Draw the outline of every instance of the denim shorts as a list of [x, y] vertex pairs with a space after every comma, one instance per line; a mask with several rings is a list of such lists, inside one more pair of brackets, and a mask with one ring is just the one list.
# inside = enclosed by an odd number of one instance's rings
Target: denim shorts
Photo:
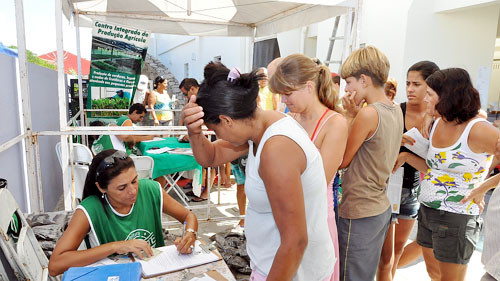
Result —
[[420, 204], [417, 199], [415, 189], [402, 188], [400, 207], [399, 214], [392, 213], [392, 222], [397, 221], [397, 219], [415, 220], [418, 216], [418, 212]]
[[442, 262], [461, 264], [467, 264], [469, 261], [479, 239], [479, 234], [482, 227], [482, 220], [479, 216], [475, 215], [458, 214], [431, 208], [421, 205], [418, 216], [418, 222], [417, 243], [422, 246], [428, 248], [432, 248], [436, 259]]

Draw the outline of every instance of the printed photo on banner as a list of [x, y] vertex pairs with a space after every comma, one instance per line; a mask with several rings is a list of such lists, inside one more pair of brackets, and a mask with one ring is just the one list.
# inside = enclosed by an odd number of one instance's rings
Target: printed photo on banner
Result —
[[[150, 36], [150, 32], [131, 27], [124, 26], [112, 23], [99, 21], [93, 21], [91, 56], [91, 65], [89, 81], [90, 91], [87, 107], [93, 109], [128, 109], [133, 98], [146, 56]], [[87, 117], [119, 117], [124, 112], [104, 111], [93, 112]]]

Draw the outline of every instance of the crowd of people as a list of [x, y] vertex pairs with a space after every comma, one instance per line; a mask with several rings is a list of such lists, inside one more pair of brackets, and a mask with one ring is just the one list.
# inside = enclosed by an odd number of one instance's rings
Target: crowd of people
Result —
[[[337, 75], [319, 61], [300, 54], [275, 59], [266, 67], [244, 74], [237, 68], [230, 69], [221, 63], [211, 62], [204, 67], [204, 79], [201, 84], [193, 78], [184, 78], [179, 87], [188, 102], [181, 112], [181, 124], [187, 127], [188, 135], [184, 140], [190, 142], [195, 159], [202, 167], [220, 167], [219, 181], [230, 187], [229, 170], [233, 173], [237, 187], [237, 198], [240, 214], [246, 217], [237, 224], [244, 229], [252, 270], [250, 280], [393, 280], [397, 270], [423, 255], [430, 280], [465, 280], [467, 265], [477, 244], [482, 226], [480, 215], [485, 206], [485, 193], [499, 184], [500, 176], [487, 177], [498, 163], [495, 153], [500, 156], [499, 130], [488, 122], [480, 111], [480, 98], [467, 72], [459, 68], [441, 69], [432, 61], [417, 62], [408, 69], [406, 80], [406, 102], [398, 104], [394, 101], [397, 91], [397, 82], [388, 76], [391, 63], [376, 47], [368, 46], [355, 51], [343, 63]], [[49, 266], [51, 275], [60, 274], [71, 266], [87, 265], [111, 254], [133, 252], [139, 256], [151, 254], [151, 247], [162, 246], [161, 213], [167, 213], [186, 225], [188, 231], [175, 242], [180, 253], [190, 253], [198, 228], [196, 216], [170, 197], [154, 180], [138, 179], [132, 160], [122, 151], [101, 149], [93, 159], [86, 181], [83, 199], [66, 231], [54, 250]], [[119, 126], [129, 126], [144, 119], [146, 108], [152, 109], [149, 119], [156, 125], [170, 125], [173, 119], [168, 113], [156, 112], [170, 102], [164, 77], [154, 79], [154, 91], [147, 94], [143, 104], [134, 104]], [[491, 246], [483, 258], [487, 270], [482, 280], [499, 279], [500, 241], [495, 235], [499, 231], [491, 227], [484, 240]], [[397, 212], [387, 194], [388, 181], [401, 166], [403, 170]], [[428, 142], [428, 152], [419, 156], [411, 150], [418, 140], [404, 133], [416, 129]], [[145, 136], [117, 136], [124, 142], [134, 143], [151, 138]], [[417, 241], [408, 244], [408, 237], [418, 219]], [[149, 232], [147, 241], [131, 239], [138, 230]], [[215, 132], [216, 139], [206, 138], [202, 125]], [[339, 93], [340, 78], [345, 80], [345, 94], [341, 101]], [[87, 250], [77, 250], [82, 242], [87, 244]], [[205, 189], [199, 198], [203, 200], [209, 190]], [[491, 214], [491, 221], [498, 220], [498, 214]], [[109, 229], [108, 225], [117, 225], [119, 230]]]

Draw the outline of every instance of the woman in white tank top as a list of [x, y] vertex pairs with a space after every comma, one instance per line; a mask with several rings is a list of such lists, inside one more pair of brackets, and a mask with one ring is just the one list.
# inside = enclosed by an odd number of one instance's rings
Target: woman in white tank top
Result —
[[[305, 132], [295, 120], [275, 111], [265, 111], [257, 108], [258, 82], [259, 77], [255, 72], [240, 75], [236, 68], [231, 71], [221, 64], [209, 63], [204, 70], [205, 79], [200, 87], [197, 97], [191, 97], [190, 101], [183, 110], [184, 122], [187, 126], [191, 144], [195, 158], [202, 166], [214, 166], [231, 161], [247, 153], [246, 178], [245, 189], [249, 202], [245, 223], [245, 231], [247, 239], [247, 250], [251, 259], [252, 273], [251, 280], [329, 280], [333, 272], [334, 250], [327, 223], [326, 181], [320, 154]], [[212, 143], [203, 135], [201, 127], [203, 123], [217, 134], [218, 140]]]

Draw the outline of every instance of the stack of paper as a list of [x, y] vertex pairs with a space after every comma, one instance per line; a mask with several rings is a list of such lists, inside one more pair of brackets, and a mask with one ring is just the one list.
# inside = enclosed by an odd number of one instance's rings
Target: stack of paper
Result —
[[204, 251], [200, 246], [200, 242], [196, 240], [194, 251], [190, 254], [179, 254], [175, 245], [167, 246], [158, 248], [162, 253], [155, 257], [147, 261], [139, 260], [142, 266], [142, 273], [145, 278], [153, 277], [154, 276], [176, 271], [197, 266], [219, 260], [221, 258], [210, 251]]
[[406, 132], [404, 135], [406, 135], [414, 139], [415, 141], [416, 142], [412, 145], [406, 144], [404, 146], [414, 153], [420, 157], [424, 159], [426, 159], [429, 146], [429, 140], [423, 137], [419, 131], [419, 130], [414, 127]]

